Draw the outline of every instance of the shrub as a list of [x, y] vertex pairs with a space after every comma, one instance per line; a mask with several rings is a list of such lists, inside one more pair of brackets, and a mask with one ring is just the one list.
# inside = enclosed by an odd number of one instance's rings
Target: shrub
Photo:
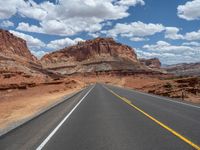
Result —
[[171, 83], [167, 82], [164, 86], [166, 88], [172, 89], [171, 88], [173, 87]]

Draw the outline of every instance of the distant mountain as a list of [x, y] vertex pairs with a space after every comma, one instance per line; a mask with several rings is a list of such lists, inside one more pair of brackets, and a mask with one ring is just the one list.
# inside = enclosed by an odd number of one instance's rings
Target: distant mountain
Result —
[[80, 42], [76, 45], [65, 48], [51, 53], [44, 56], [41, 60], [42, 65], [46, 68], [56, 71], [62, 74], [68, 75], [80, 73], [80, 74], [91, 73], [97, 74], [102, 73], [102, 74], [106, 73], [123, 74], [146, 73], [152, 73], [155, 71], [150, 68], [140, 63], [134, 50], [130, 47], [116, 42], [111, 38], [97, 38], [92, 40], [88, 40], [84, 42]]
[[44, 56], [39, 60], [33, 55], [31, 53], [27, 47], [26, 41], [20, 38], [15, 36], [8, 31], [0, 30], [0, 70], [1, 74], [15, 74], [27, 74], [31, 76], [54, 76], [60, 76], [59, 74], [65, 75], [80, 74], [91, 74], [95, 75], [100, 74], [117, 74], [121, 75], [142, 74], [162, 74], [163, 72], [160, 68], [160, 63], [158, 59], [144, 60], [138, 60], [137, 56], [134, 50], [130, 47], [117, 42], [111, 38], [97, 38], [92, 40], [88, 40], [84, 42], [80, 42], [76, 45], [65, 48], [51, 53]]
[[169, 73], [176, 74], [174, 75], [181, 76], [200, 76], [200, 62], [196, 62], [198, 63], [184, 63], [172, 65], [166, 66], [162, 68], [164, 69]]

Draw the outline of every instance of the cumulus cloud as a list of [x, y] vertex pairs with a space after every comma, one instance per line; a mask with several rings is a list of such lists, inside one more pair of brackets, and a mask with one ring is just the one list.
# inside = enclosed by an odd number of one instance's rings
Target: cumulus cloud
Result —
[[168, 39], [177, 40], [186, 40], [191, 41], [200, 40], [200, 28], [198, 31], [194, 31], [183, 34], [180, 34], [180, 29], [176, 27], [167, 27], [161, 24], [157, 24], [149, 23], [148, 24], [138, 21], [139, 22], [125, 23], [117, 23], [112, 29], [108, 30], [104, 30], [99, 32], [98, 35], [100, 34], [104, 34], [108, 36], [113, 37], [115, 38], [119, 36], [128, 38], [132, 41], [143, 41], [147, 40], [145, 37], [151, 36], [156, 34], [157, 33], [165, 32], [164, 33], [164, 37]]
[[26, 40], [27, 44], [30, 49], [38, 49], [45, 46], [45, 43], [41, 41], [41, 40], [30, 35], [19, 32], [13, 30], [9, 30], [9, 32], [13, 33], [14, 35], [23, 39]]
[[[17, 12], [17, 7], [18, 7], [25, 4], [26, 3], [22, 0], [9, 0], [5, 1], [1, 0], [0, 3], [0, 7], [1, 5], [0, 10], [0, 19], [7, 19], [9, 18]], [[3, 6], [5, 7], [2, 7]]]
[[25, 4], [18, 7], [18, 13], [25, 17], [32, 18], [37, 20], [41, 20], [45, 19], [45, 18], [47, 15], [47, 11], [45, 10], [39, 5], [32, 0], [29, 0], [28, 2], [27, 0]]
[[176, 40], [180, 39], [185, 40], [191, 41], [200, 40], [200, 28], [198, 31], [194, 31], [183, 34], [179, 34], [179, 30], [180, 31], [178, 28], [174, 27], [166, 27], [165, 34], [165, 38]]
[[24, 1], [26, 0], [9, 0], [7, 1], [0, 1], [0, 6], [6, 6], [4, 7], [0, 7], [0, 19], [7, 19], [11, 17], [17, 13], [21, 15], [23, 17], [27, 17], [35, 19], [40, 20], [45, 18], [47, 14], [47, 11], [46, 11], [39, 5], [32, 0]]
[[114, 27], [113, 29], [106, 31], [103, 32], [109, 36], [114, 37], [115, 37], [119, 35], [122, 37], [131, 37], [129, 38], [136, 37], [143, 37], [153, 35], [160, 32], [164, 30], [166, 28], [161, 24], [151, 24], [153, 23], [146, 24], [142, 22], [138, 21], [139, 22], [125, 23], [117, 23]]
[[200, 29], [197, 31], [189, 32], [185, 34], [185, 39], [188, 40], [192, 41], [195, 40], [200, 40]]
[[199, 46], [200, 48], [200, 43], [198, 42], [186, 42], [181, 45], [192, 46]]
[[90, 33], [89, 31], [88, 35], [94, 38], [100, 37], [101, 35], [101, 33], [96, 32]]
[[134, 5], [138, 4], [144, 5], [146, 3], [142, 0], [121, 0], [117, 2], [117, 4], [121, 5], [132, 6], [136, 6]]
[[13, 27], [14, 25], [14, 23], [8, 20], [4, 20], [0, 25], [1, 27], [5, 27], [5, 28], [9, 27]]
[[191, 47], [185, 46], [179, 46], [171, 45], [170, 43], [163, 41], [159, 41], [155, 44], [151, 45], [144, 45], [143, 48], [148, 50], [152, 50], [158, 52], [162, 52], [160, 53], [165, 52], [181, 53], [186, 52], [186, 53], [190, 51], [194, 51], [193, 50]]
[[26, 17], [38, 20], [39, 22], [38, 26], [28, 24], [23, 22], [18, 25], [17, 29], [23, 31], [44, 33], [48, 34], [65, 35], [73, 35], [79, 32], [95, 32], [101, 30], [104, 25], [103, 22], [120, 19], [129, 16], [128, 9], [132, 6], [134, 6], [138, 4], [143, 5], [145, 4], [143, 0], [122, 0], [118, 1], [114, 0], [103, 0], [99, 1], [95, 0], [84, 0], [86, 1], [78, 0], [59, 0], [59, 3], [52, 3], [48, 1], [45, 1], [41, 3], [36, 3], [32, 0], [27, 1], [21, 0], [10, 0], [5, 2], [1, 1], [0, 4], [7, 6], [7, 7], [0, 8], [0, 19], [10, 18], [13, 15], [17, 13], [23, 17]]
[[130, 38], [131, 41], [138, 42], [143, 41], [147, 41], [149, 39], [138, 37], [134, 37]]
[[56, 50], [59, 49], [70, 46], [74, 45], [81, 41], [85, 41], [84, 40], [80, 38], [76, 38], [72, 40], [72, 39], [69, 38], [66, 38], [62, 39], [54, 40], [48, 43], [47, 46], [48, 48]]
[[196, 57], [194, 57], [194, 54], [190, 55], [175, 54], [171, 53], [159, 53], [147, 51], [141, 50], [136, 50], [136, 51], [138, 55], [138, 57], [143, 58], [148, 58], [146, 59], [153, 58], [159, 58], [159, 59], [162, 63], [163, 64], [169, 65], [173, 64], [182, 63], [188, 63], [197, 62], [200, 60]]
[[173, 27], [166, 27], [165, 36], [165, 38], [167, 38], [175, 40], [179, 39], [183, 39], [183, 35], [177, 33], [181, 30], [179, 28]]
[[137, 50], [139, 57], [143, 57], [148, 58], [157, 57], [163, 62], [167, 64], [173, 64], [186, 62], [190, 63], [191, 62], [195, 62], [199, 61], [200, 55], [200, 46], [195, 46], [187, 44], [177, 45], [173, 45], [167, 42], [163, 41], [159, 41], [155, 44], [149, 45], [148, 44], [143, 46], [143, 50]]
[[27, 23], [22, 22], [20, 23], [19, 23], [17, 28], [15, 29], [19, 30], [23, 30], [29, 32], [35, 32], [40, 33], [44, 33], [43, 29], [35, 25], [30, 25]]
[[184, 5], [179, 5], [177, 9], [177, 13], [180, 18], [188, 20], [199, 20], [200, 18], [200, 0], [194, 0], [186, 2]]

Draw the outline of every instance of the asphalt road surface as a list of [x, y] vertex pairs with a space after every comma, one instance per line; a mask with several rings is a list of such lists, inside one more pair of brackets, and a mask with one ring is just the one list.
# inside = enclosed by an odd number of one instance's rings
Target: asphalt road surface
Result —
[[53, 150], [185, 150], [200, 149], [200, 106], [189, 104], [160, 97], [142, 93], [122, 88], [100, 84], [96, 84], [84, 90], [79, 94], [43, 114], [22, 126], [5, 135], [0, 138], [0, 150], [30, 150], [34, 149]]

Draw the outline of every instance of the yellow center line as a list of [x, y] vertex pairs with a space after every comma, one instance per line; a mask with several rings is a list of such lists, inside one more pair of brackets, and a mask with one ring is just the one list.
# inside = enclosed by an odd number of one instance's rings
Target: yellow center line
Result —
[[200, 150], [200, 146], [199, 146], [188, 139], [174, 130], [158, 120], [153, 117], [138, 107], [131, 103], [132, 102], [124, 97], [122, 97], [106, 87], [105, 88], [117, 97], [125, 102], [129, 105], [131, 106], [146, 116], [153, 121], [159, 125], [173, 134], [188, 144], [194, 148], [198, 150]]

